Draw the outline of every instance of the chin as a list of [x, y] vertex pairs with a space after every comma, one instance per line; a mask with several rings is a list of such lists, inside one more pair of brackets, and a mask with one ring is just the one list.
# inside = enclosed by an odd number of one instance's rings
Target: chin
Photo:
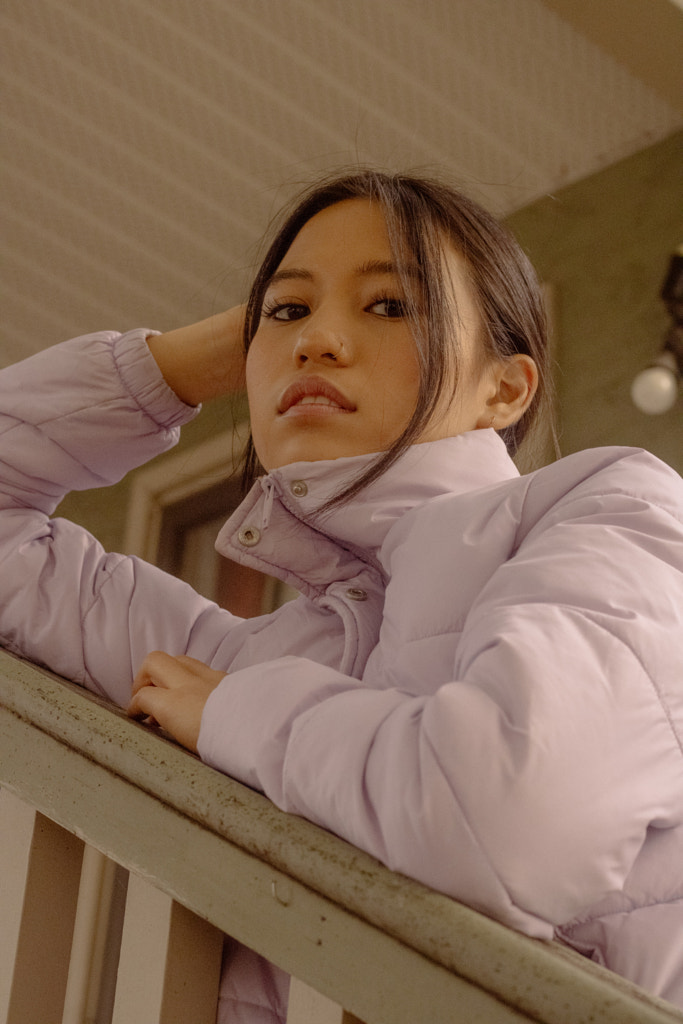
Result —
[[313, 462], [328, 461], [375, 453], [378, 449], [363, 446], [343, 445], [309, 445], [293, 446], [285, 451], [279, 453], [274, 457], [268, 460], [261, 460], [261, 464], [267, 467], [268, 472], [274, 469], [301, 462]]

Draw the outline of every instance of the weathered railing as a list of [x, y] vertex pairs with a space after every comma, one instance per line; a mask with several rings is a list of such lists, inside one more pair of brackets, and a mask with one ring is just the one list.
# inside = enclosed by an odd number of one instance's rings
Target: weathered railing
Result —
[[92, 1009], [93, 973], [100, 977], [112, 931], [111, 912], [102, 931], [102, 906], [110, 908], [118, 864], [132, 872], [117, 935], [118, 983], [112, 1000], [114, 1024], [208, 1024], [214, 1017], [223, 932], [229, 934], [294, 975], [288, 1021], [324, 1024], [360, 1019], [370, 1024], [470, 1024], [530, 1020], [552, 1024], [641, 1024], [683, 1021], [683, 1014], [558, 945], [530, 940], [384, 867], [365, 854], [303, 820], [281, 813], [267, 799], [209, 768], [172, 743], [78, 688], [0, 651], [0, 930], [0, 1022], [11, 1024], [83, 1024], [98, 1019]]

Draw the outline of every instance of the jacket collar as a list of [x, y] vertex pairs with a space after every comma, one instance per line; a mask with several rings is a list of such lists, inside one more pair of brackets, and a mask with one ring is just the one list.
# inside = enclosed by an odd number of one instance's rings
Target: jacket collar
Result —
[[411, 446], [386, 472], [347, 503], [321, 515], [317, 510], [362, 472], [376, 456], [368, 455], [325, 461], [295, 463], [278, 469], [259, 479], [220, 532], [215, 546], [222, 555], [282, 578], [304, 592], [319, 594], [332, 580], [349, 579], [358, 574], [359, 560], [384, 575], [377, 555], [392, 524], [405, 513], [435, 497], [448, 493], [456, 495], [480, 489], [519, 475], [500, 437], [490, 429], [471, 431], [458, 436]]

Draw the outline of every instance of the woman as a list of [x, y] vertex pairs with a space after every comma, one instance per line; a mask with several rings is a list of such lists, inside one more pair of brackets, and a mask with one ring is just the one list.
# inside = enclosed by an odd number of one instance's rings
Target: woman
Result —
[[[675, 473], [644, 452], [608, 449], [580, 453], [523, 478], [509, 458], [542, 408], [546, 380], [543, 313], [534, 275], [516, 245], [488, 215], [454, 191], [424, 180], [367, 173], [327, 182], [307, 195], [284, 223], [263, 263], [247, 307], [166, 335], [104, 333], [66, 344], [6, 372], [2, 407], [6, 413], [0, 633], [7, 645], [155, 720], [209, 764], [263, 791], [280, 807], [315, 821], [402, 871], [532, 936], [559, 939], [683, 1006], [683, 568], [682, 485]], [[240, 387], [242, 319], [253, 441], [246, 474], [256, 482], [217, 540], [221, 553], [292, 582], [303, 596], [271, 615], [242, 622], [137, 560], [106, 555], [74, 526], [47, 518], [64, 490], [110, 482], [168, 445], [200, 400]], [[282, 1014], [283, 978], [240, 949], [224, 974], [223, 1003], [239, 1020], [272, 1021]]]

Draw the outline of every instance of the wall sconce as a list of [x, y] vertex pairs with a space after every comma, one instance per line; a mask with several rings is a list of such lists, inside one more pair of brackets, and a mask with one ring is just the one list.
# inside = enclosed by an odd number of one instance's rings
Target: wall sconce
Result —
[[645, 413], [653, 415], [665, 413], [674, 406], [677, 399], [680, 381], [683, 376], [683, 246], [681, 246], [671, 258], [668, 272], [662, 287], [661, 296], [673, 322], [665, 337], [663, 349], [651, 365], [639, 373], [632, 383], [631, 396], [635, 406]]

